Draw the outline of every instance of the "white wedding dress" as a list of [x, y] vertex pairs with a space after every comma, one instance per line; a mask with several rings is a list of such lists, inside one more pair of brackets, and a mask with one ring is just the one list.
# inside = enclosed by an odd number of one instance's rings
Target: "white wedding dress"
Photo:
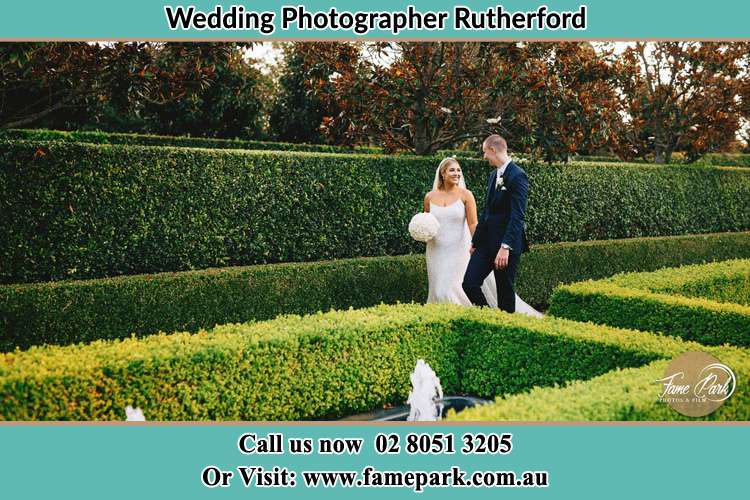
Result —
[[[472, 305], [462, 288], [462, 282], [470, 257], [471, 238], [466, 219], [464, 203], [460, 199], [445, 207], [430, 202], [430, 212], [439, 222], [440, 228], [436, 236], [426, 244], [426, 258], [429, 288], [427, 303], [450, 303], [468, 306]], [[483, 283], [482, 290], [490, 307], [497, 307], [497, 291], [494, 277], [494, 273], [490, 273]], [[516, 295], [516, 312], [536, 317], [543, 317], [541, 313], [524, 302], [520, 297]]]

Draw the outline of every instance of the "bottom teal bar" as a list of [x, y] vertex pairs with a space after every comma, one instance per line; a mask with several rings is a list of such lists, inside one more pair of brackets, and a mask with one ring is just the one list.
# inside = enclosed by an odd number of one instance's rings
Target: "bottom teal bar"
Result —
[[746, 495], [747, 451], [750, 440], [750, 424], [746, 422], [722, 425], [607, 424], [475, 425], [345, 425], [314, 423], [304, 424], [71, 424], [1, 425], [0, 430], [0, 498], [16, 499], [73, 498], [81, 499], [196, 498], [351, 498], [412, 497], [427, 494], [431, 497], [514, 498], [632, 499], [637, 498], [720, 498]]

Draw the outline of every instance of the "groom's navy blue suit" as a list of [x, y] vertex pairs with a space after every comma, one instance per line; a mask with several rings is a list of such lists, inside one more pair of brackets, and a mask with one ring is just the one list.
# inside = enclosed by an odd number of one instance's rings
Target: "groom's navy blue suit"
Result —
[[[524, 227], [524, 219], [527, 202], [528, 180], [526, 173], [512, 161], [506, 167], [502, 176], [502, 185], [497, 187], [497, 176], [500, 169], [494, 168], [488, 179], [485, 208], [476, 228], [472, 241], [475, 250], [468, 265], [462, 286], [469, 299], [476, 305], [487, 305], [486, 299], [480, 288], [489, 273], [494, 271], [496, 282], [499, 308], [508, 312], [515, 312], [515, 293], [513, 285], [521, 253], [529, 249]], [[502, 244], [510, 246], [508, 264], [504, 269], [494, 270], [494, 260]]]

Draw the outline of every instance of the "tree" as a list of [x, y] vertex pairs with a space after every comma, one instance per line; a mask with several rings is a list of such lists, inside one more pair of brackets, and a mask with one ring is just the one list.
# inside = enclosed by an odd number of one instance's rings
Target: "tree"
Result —
[[[207, 87], [215, 73], [215, 63], [231, 47], [226, 44], [203, 44], [183, 45], [140, 43], [109, 43], [12, 43], [0, 45], [0, 128], [24, 127], [83, 109], [100, 109], [103, 102], [121, 112], [136, 110], [144, 102], [162, 104], [182, 98], [199, 89]], [[172, 67], [157, 65], [156, 56], [174, 52]]]
[[743, 77], [740, 83], [740, 100], [739, 109], [741, 120], [741, 128], [740, 133], [741, 137], [744, 142], [745, 150], [750, 154], [750, 43], [746, 43], [746, 54], [743, 60]]
[[650, 43], [638, 42], [623, 52], [623, 60], [627, 70], [622, 73], [622, 102], [628, 117], [621, 133], [621, 142], [629, 147], [629, 154], [644, 157], [653, 154], [655, 163], [669, 162], [673, 152], [679, 148], [686, 150], [692, 160], [706, 152], [724, 147], [734, 140], [739, 126], [738, 114], [740, 62], [745, 53], [741, 43], [662, 42]]
[[610, 142], [614, 122], [619, 120], [614, 73], [609, 65], [589, 44], [577, 43], [432, 43], [385, 42], [370, 45], [357, 73], [345, 73], [335, 80], [332, 91], [320, 93], [335, 101], [342, 113], [324, 118], [325, 131], [333, 131], [353, 142], [364, 141], [371, 137], [390, 150], [411, 150], [418, 154], [427, 154], [467, 142], [478, 149], [479, 141], [492, 132], [507, 136], [515, 151], [539, 151], [549, 159], [564, 157], [580, 149], [594, 149]]
[[379, 42], [367, 46], [365, 53], [355, 71], [342, 73], [335, 79], [330, 92], [322, 92], [341, 112], [323, 118], [325, 131], [352, 142], [365, 141], [372, 137], [389, 150], [411, 150], [419, 154], [430, 154], [442, 148], [452, 146], [464, 140], [480, 137], [493, 127], [486, 120], [495, 116], [498, 95], [494, 90], [505, 75], [495, 67], [496, 55], [490, 43], [444, 43]]
[[546, 42], [523, 45], [509, 54], [508, 64], [517, 69], [512, 75], [515, 85], [505, 85], [506, 100], [513, 97], [508, 125], [511, 135], [522, 139], [521, 143], [527, 150], [541, 155], [548, 161], [567, 158], [570, 154], [579, 153], [589, 154], [614, 144], [617, 130], [621, 120], [617, 96], [618, 66], [611, 50], [602, 50], [599, 54], [589, 43], [573, 42], [552, 43]]
[[145, 101], [142, 112], [150, 132], [174, 135], [186, 135], [229, 138], [238, 137], [255, 138], [261, 136], [263, 125], [262, 115], [263, 105], [261, 92], [264, 76], [244, 56], [244, 46], [235, 44], [208, 44], [182, 43], [159, 47], [155, 57], [155, 65], [161, 69], [167, 69], [179, 64], [178, 60], [200, 45], [204, 52], [198, 60], [210, 65], [211, 75], [204, 84], [196, 88], [182, 98], [161, 102]]
[[[343, 73], [349, 74], [355, 71], [359, 55], [359, 48], [357, 44], [330, 42], [296, 42], [283, 46], [284, 61], [279, 82], [278, 94], [269, 117], [271, 133], [279, 140], [293, 142], [322, 143], [325, 138], [320, 129], [325, 116], [337, 116], [340, 112], [336, 100], [328, 98], [333, 92], [333, 80]], [[337, 143], [335, 134], [330, 135], [329, 139]]]

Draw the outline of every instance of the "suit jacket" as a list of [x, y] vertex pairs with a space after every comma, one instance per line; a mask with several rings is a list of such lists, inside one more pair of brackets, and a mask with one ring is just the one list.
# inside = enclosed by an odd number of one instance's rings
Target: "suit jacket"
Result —
[[520, 253], [528, 250], [528, 242], [526, 235], [524, 222], [528, 191], [528, 182], [527, 173], [511, 160], [503, 174], [502, 186], [496, 188], [496, 177], [499, 169], [495, 169], [489, 174], [488, 181], [485, 208], [480, 218], [471, 242], [476, 248], [486, 247], [496, 252], [503, 242], [511, 247], [513, 253]]

